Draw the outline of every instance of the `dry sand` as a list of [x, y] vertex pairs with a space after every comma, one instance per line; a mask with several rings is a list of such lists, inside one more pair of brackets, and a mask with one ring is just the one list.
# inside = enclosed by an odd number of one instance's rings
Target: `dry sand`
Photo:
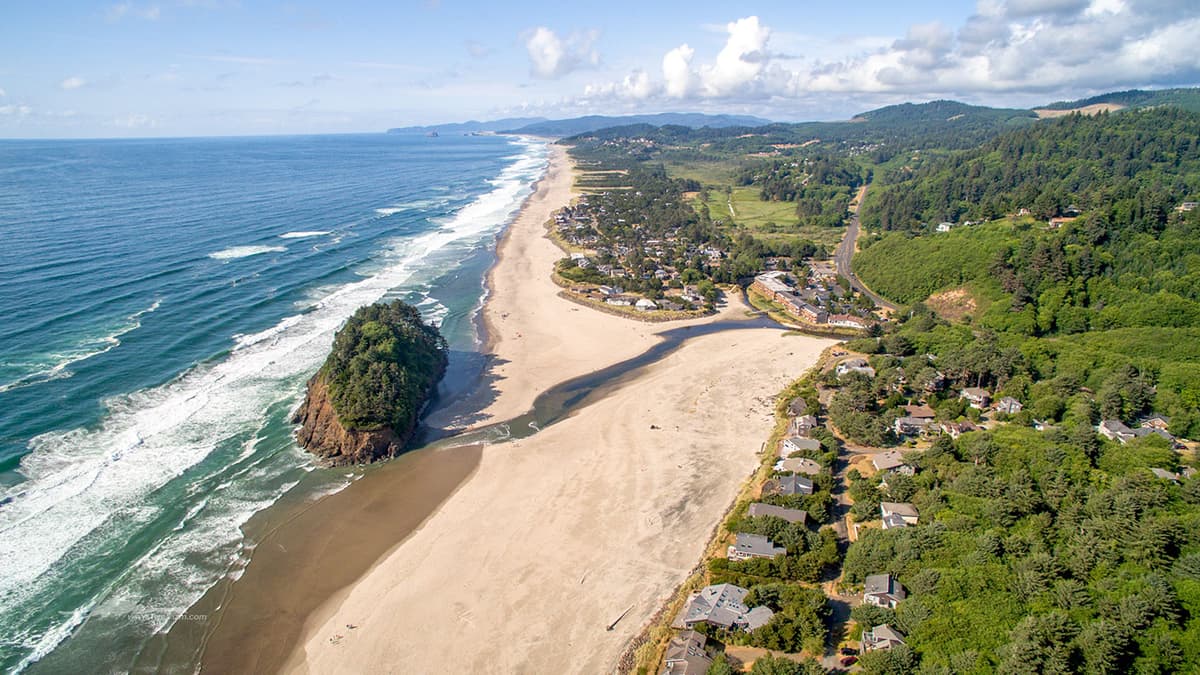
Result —
[[[601, 672], [612, 669], [622, 650], [698, 560], [715, 524], [757, 462], [757, 453], [772, 427], [773, 395], [810, 366], [830, 341], [784, 334], [771, 328], [720, 332], [692, 339], [657, 363], [636, 372], [613, 393], [527, 439], [485, 447], [477, 470], [408, 538], [394, 547], [363, 576], [312, 614], [285, 671], [319, 673], [482, 673]], [[570, 197], [571, 172], [560, 148], [554, 148], [552, 167], [502, 243], [485, 312], [496, 361], [493, 367], [495, 398], [484, 412], [498, 420], [525, 413], [538, 393], [559, 382], [639, 354], [659, 340], [653, 334], [682, 324], [648, 324], [592, 311], [556, 296], [559, 289], [547, 278], [554, 261], [563, 255], [543, 234], [545, 220]], [[738, 318], [746, 309], [735, 301], [720, 316]], [[613, 631], [605, 628], [629, 609]]]

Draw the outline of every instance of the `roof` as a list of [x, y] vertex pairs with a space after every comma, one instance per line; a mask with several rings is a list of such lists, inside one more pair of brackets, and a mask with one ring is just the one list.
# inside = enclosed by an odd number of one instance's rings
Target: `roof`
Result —
[[882, 519], [883, 525], [883, 529], [905, 528], [908, 527], [908, 523], [900, 515], [892, 513], [885, 515]]
[[822, 446], [819, 440], [796, 436], [785, 439], [785, 444], [793, 446], [799, 450], [820, 450]]
[[[665, 661], [668, 666], [666, 672], [672, 675], [681, 675], [695, 673], [704, 673], [712, 661], [704, 650], [708, 638], [695, 630], [686, 630], [671, 639], [666, 651]], [[679, 661], [685, 667], [673, 669], [669, 666]], [[703, 660], [703, 668], [698, 668]], [[693, 670], [689, 665], [698, 669]]]
[[795, 474], [778, 477], [779, 492], [786, 495], [803, 494], [807, 494], [812, 493], [814, 488], [813, 483], [809, 478]]
[[889, 574], [878, 574], [874, 575], [869, 575], [864, 582], [864, 594], [883, 594], [892, 595], [898, 599], [904, 599], [906, 592], [902, 585]]
[[910, 503], [880, 502], [881, 511], [898, 515], [910, 517], [918, 517], [918, 510]]
[[889, 450], [874, 456], [872, 461], [877, 470], [883, 471], [892, 469], [907, 465], [900, 452], [893, 450]]
[[769, 608], [765, 606], [760, 606], [752, 609], [744, 616], [747, 631], [751, 632], [767, 624], [774, 617], [774, 612]]
[[978, 387], [969, 387], [963, 389], [961, 393], [967, 396], [979, 398], [986, 397], [990, 397], [990, 393], [986, 390]]
[[734, 624], [736, 620], [749, 610], [742, 602], [749, 590], [731, 584], [720, 584], [706, 587], [691, 596], [677, 620], [677, 624], [686, 625], [696, 622], [703, 621], [728, 628]]
[[797, 397], [788, 403], [788, 413], [792, 416], [804, 414], [807, 410], [808, 406], [804, 398], [800, 397]]
[[904, 636], [887, 624], [872, 627], [871, 633], [876, 640], [889, 640], [904, 643]]
[[923, 429], [927, 428], [933, 424], [933, 419], [924, 417], [914, 417], [904, 416], [896, 419], [896, 425], [901, 426], [905, 426]]
[[1149, 469], [1156, 477], [1167, 480], [1174, 481], [1178, 480], [1177, 474], [1164, 469], [1155, 467]]
[[935, 412], [929, 405], [904, 405], [908, 417], [917, 418], [931, 418], [935, 417]]
[[735, 537], [735, 544], [731, 547], [741, 554], [768, 557], [786, 554], [786, 548], [778, 546], [765, 536], [751, 533], [737, 533]]
[[775, 464], [774, 469], [778, 471], [801, 473], [809, 475], [815, 475], [820, 473], [822, 469], [821, 465], [812, 459], [806, 458], [791, 458], [781, 460]]
[[772, 516], [777, 517], [792, 523], [804, 524], [807, 519], [807, 513], [802, 510], [786, 508], [759, 502], [749, 504], [748, 515], [751, 517], [759, 517]]

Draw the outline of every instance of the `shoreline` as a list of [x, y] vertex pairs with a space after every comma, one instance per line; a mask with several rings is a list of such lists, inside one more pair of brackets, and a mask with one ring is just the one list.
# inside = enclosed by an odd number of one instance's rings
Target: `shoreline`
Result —
[[[760, 437], [773, 420], [773, 396], [807, 366], [830, 341], [783, 335], [782, 329], [750, 328], [691, 337], [661, 359], [618, 378], [621, 383], [536, 435], [497, 445], [417, 450], [366, 474], [347, 489], [306, 506], [298, 517], [263, 538], [242, 579], [214, 603], [223, 606], [221, 620], [204, 647], [203, 668], [215, 672], [345, 672], [457, 670], [495, 672], [559, 670], [593, 672], [614, 667], [621, 651], [696, 564], [708, 535], [757, 461]], [[466, 428], [515, 418], [529, 411], [536, 397], [557, 384], [638, 356], [662, 340], [656, 333], [672, 328], [745, 317], [748, 308], [732, 298], [717, 315], [658, 326], [587, 310], [559, 296], [549, 273], [562, 252], [545, 236], [548, 216], [573, 198], [573, 171], [562, 147], [552, 145], [549, 169], [499, 240], [480, 317], [488, 360], [479, 387], [483, 395], [432, 413], [431, 428], [473, 409]], [[443, 476], [437, 493], [403, 505], [404, 497], [426, 482], [422, 472]], [[300, 556], [278, 551], [308, 540], [325, 541]], [[377, 520], [380, 513], [406, 514], [405, 526], [389, 527]], [[335, 553], [338, 538], [357, 552]], [[603, 628], [627, 610], [612, 632]]]

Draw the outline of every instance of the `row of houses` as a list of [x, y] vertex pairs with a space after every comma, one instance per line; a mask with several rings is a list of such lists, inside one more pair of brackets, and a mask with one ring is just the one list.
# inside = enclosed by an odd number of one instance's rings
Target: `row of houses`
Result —
[[1137, 428], [1130, 428], [1123, 422], [1119, 420], [1103, 420], [1095, 427], [1098, 433], [1108, 439], [1124, 444], [1136, 439], [1154, 435], [1160, 436], [1166, 440], [1176, 449], [1181, 449], [1185, 447], [1177, 438], [1167, 431], [1169, 424], [1169, 419], [1160, 415], [1154, 415], [1142, 421], [1142, 425]]

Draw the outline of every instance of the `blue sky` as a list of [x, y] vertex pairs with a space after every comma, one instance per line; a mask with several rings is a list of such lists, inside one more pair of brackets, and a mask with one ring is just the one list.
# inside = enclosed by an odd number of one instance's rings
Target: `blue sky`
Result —
[[623, 2], [463, 2], [456, 0], [401, 2], [257, 2], [250, 0], [121, 0], [109, 2], [11, 0], [0, 12], [0, 137], [156, 136], [377, 131], [391, 126], [527, 115], [555, 117], [671, 110], [752, 113], [779, 120], [836, 119], [888, 103], [946, 98], [996, 105], [1024, 106], [1122, 88], [1200, 84], [1200, 4], [1192, 0], [979, 0], [975, 2]]

